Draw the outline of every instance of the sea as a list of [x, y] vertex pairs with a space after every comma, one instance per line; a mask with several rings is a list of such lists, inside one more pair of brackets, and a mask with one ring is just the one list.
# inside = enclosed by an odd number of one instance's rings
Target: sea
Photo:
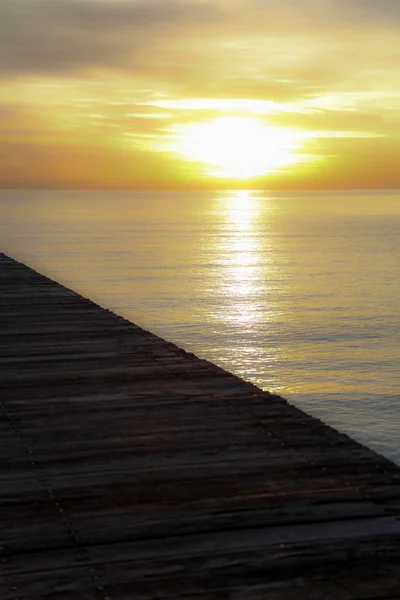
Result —
[[271, 192], [259, 191], [43, 191], [1, 190], [0, 195], [0, 250], [183, 348], [209, 360], [271, 392], [278, 393], [302, 409], [400, 464], [400, 191]]

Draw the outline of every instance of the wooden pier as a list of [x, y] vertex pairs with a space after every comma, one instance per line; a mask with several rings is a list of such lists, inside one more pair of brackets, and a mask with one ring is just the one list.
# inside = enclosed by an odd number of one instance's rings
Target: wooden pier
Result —
[[396, 600], [400, 599], [400, 468], [387, 460], [294, 407], [278, 396], [269, 394], [206, 361], [201, 360], [99, 306], [0, 253], [1, 380], [0, 401], [0, 600], [360, 600]]

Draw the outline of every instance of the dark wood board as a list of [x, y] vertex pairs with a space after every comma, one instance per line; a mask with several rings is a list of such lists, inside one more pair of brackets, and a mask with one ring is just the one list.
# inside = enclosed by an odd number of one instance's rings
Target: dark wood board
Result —
[[8, 257], [0, 253], [0, 600], [192, 600], [395, 600], [400, 598], [400, 467], [273, 395], [158, 337]]

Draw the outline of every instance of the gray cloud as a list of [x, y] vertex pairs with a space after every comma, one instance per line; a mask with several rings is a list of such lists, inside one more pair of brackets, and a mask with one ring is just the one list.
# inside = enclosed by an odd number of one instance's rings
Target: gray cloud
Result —
[[61, 73], [77, 71], [98, 67], [128, 67], [133, 56], [140, 62], [140, 52], [164, 36], [183, 34], [188, 27], [211, 24], [222, 18], [222, 14], [216, 6], [188, 2], [184, 0], [151, 0], [129, 1], [58, 0], [14, 0], [0, 6], [0, 72], [7, 74], [18, 73]]
[[[369, 26], [377, 21], [394, 22], [400, 17], [400, 0], [232, 0], [228, 2], [222, 0], [83, 0], [0, 0], [0, 76], [11, 77], [15, 74], [82, 75], [93, 69], [117, 69], [144, 79], [164, 79], [182, 92], [197, 94], [200, 87], [206, 93], [219, 95], [219, 90], [232, 88], [233, 94], [253, 84], [261, 96], [269, 90], [268, 95], [278, 99], [293, 96], [302, 79], [305, 93], [311, 93], [331, 81], [338, 81], [367, 61], [368, 48], [363, 49], [354, 62], [350, 59], [338, 69], [335, 57], [342, 39], [336, 38], [335, 47], [313, 51], [309, 57], [300, 55], [284, 64], [278, 58], [287, 54], [285, 38], [275, 56], [265, 55], [265, 65], [254, 75], [254, 65], [264, 59], [256, 43], [248, 51], [246, 41], [277, 39], [281, 36], [308, 44], [312, 37], [326, 40], [351, 21]], [[326, 68], [321, 66], [324, 53]], [[236, 38], [238, 45], [232, 43]]]
[[399, 0], [335, 0], [337, 12], [345, 17], [349, 17], [361, 25], [366, 22], [377, 25], [377, 20], [382, 21], [387, 25], [391, 23], [397, 25], [400, 18], [400, 4]]

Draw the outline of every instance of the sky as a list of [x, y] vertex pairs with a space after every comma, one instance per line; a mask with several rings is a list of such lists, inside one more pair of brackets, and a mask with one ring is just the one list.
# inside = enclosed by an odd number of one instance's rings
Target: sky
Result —
[[250, 189], [289, 189], [400, 188], [400, 0], [11, 0], [0, 0], [0, 184], [1, 188]]

